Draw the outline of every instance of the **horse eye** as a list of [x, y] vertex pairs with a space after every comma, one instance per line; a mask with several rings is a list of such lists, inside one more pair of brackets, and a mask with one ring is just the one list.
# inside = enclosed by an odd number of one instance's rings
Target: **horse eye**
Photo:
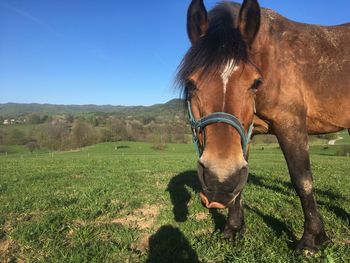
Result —
[[187, 99], [190, 99], [191, 98], [193, 94], [196, 89], [196, 86], [194, 82], [192, 81], [187, 81], [185, 85], [185, 90], [187, 95]]
[[259, 86], [263, 83], [263, 80], [261, 79], [256, 79], [253, 84], [252, 83], [251, 90], [253, 90], [255, 92], [257, 91]]

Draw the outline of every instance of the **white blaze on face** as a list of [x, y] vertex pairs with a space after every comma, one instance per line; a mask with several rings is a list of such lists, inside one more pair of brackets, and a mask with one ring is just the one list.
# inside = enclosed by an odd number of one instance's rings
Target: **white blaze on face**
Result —
[[226, 95], [227, 85], [230, 77], [233, 73], [235, 71], [238, 69], [238, 66], [235, 66], [235, 62], [232, 58], [232, 60], [228, 61], [221, 74], [222, 82], [223, 80], [223, 91], [224, 95], [223, 104], [223, 112], [224, 110], [226, 98]]

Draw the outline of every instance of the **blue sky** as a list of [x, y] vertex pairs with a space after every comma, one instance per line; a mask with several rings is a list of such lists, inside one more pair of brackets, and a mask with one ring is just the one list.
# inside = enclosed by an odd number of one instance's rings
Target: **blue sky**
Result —
[[[190, 0], [136, 0], [132, 1], [112, 0], [0, 0], [0, 103], [11, 102], [31, 103], [82, 104], [145, 105], [165, 102], [180, 95], [172, 88], [176, 67], [189, 46], [185, 29], [186, 13]], [[278, 0], [260, 0], [261, 5], [275, 10], [287, 17], [297, 21], [327, 25], [331, 25], [350, 22], [350, 0], [323, 1], [307, 0], [282, 1]], [[209, 0], [204, 2], [208, 8], [213, 7], [217, 1]]]

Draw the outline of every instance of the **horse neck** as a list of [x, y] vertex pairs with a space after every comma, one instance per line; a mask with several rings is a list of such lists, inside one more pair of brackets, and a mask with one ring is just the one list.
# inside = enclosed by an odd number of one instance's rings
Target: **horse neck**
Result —
[[275, 43], [274, 39], [270, 37], [271, 27], [271, 23], [267, 24], [262, 24], [256, 39], [251, 49], [251, 59], [254, 64], [263, 72], [261, 73], [266, 73], [270, 72], [270, 68], [273, 63], [277, 58], [276, 53], [277, 49], [276, 44], [278, 45], [278, 43]]

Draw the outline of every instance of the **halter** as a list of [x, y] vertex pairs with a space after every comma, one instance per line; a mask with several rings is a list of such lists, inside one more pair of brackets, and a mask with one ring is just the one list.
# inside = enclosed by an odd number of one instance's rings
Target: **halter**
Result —
[[195, 119], [192, 112], [192, 108], [190, 100], [187, 100], [188, 112], [193, 137], [193, 141], [197, 155], [200, 157], [203, 153], [205, 146], [205, 133], [204, 138], [203, 144], [200, 143], [198, 136], [203, 129], [207, 126], [214, 123], [224, 123], [228, 124], [236, 129], [239, 134], [241, 138], [241, 142], [243, 153], [245, 158], [247, 157], [248, 145], [250, 141], [254, 127], [253, 122], [250, 126], [247, 133], [246, 133], [244, 128], [239, 119], [233, 115], [223, 112], [215, 112], [208, 115], [198, 120]]

